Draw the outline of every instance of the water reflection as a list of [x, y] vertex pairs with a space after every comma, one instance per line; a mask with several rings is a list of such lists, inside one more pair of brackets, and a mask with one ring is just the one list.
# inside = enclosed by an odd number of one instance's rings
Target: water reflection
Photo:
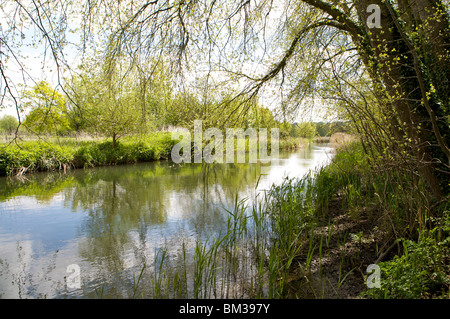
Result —
[[[284, 176], [300, 177], [317, 165], [324, 164], [330, 157], [331, 148], [314, 146], [301, 152], [281, 154], [278, 164], [271, 163], [269, 173], [261, 176], [262, 164], [175, 165], [169, 162], [160, 162], [72, 171], [66, 174], [35, 174], [22, 181], [4, 178], [0, 180], [0, 298], [40, 298], [97, 297], [104, 286], [109, 287], [108, 295], [120, 298], [129, 296], [133, 286], [133, 277], [144, 264], [150, 265], [160, 247], [167, 247], [173, 255], [179, 253], [181, 240], [191, 249], [197, 239], [204, 239], [224, 229], [236, 196], [252, 198], [257, 191], [269, 188], [271, 184], [281, 182]], [[69, 264], [79, 264], [81, 271], [82, 288], [73, 290], [66, 286], [67, 268]]]

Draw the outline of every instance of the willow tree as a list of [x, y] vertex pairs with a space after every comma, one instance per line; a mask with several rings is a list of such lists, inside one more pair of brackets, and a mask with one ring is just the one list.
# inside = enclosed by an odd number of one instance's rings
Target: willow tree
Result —
[[[264, 84], [281, 76], [283, 80], [290, 71], [296, 81], [291, 92], [294, 101], [304, 94], [315, 90], [322, 85], [320, 75], [324, 69], [334, 73], [334, 79], [341, 82], [337, 85], [342, 88], [342, 81], [350, 71], [352, 77], [361, 77], [362, 72], [367, 73], [370, 80], [371, 92], [376, 98], [374, 102], [386, 120], [384, 129], [394, 138], [389, 139], [392, 149], [416, 164], [417, 171], [424, 179], [435, 197], [440, 199], [449, 192], [450, 138], [449, 122], [450, 108], [449, 100], [450, 56], [448, 46], [450, 38], [450, 29], [448, 8], [441, 0], [391, 1], [378, 0], [340, 1], [303, 0], [300, 5], [293, 5], [285, 39], [286, 49], [276, 63], [262, 76], [256, 79], [249, 87], [254, 92], [258, 92]], [[349, 116], [358, 116], [367, 111], [373, 119], [373, 109], [364, 108]], [[335, 68], [328, 67], [339, 56], [342, 62]], [[358, 65], [359, 60], [363, 63], [362, 67], [345, 68], [350, 63]], [[308, 43], [314, 43], [314, 49], [311, 53]], [[357, 59], [353, 59], [352, 52], [356, 53]], [[363, 130], [362, 135], [370, 132]], [[299, 70], [298, 64], [304, 68]]]
[[[225, 71], [248, 81], [241, 93], [250, 99], [259, 94], [268, 83], [283, 83], [290, 72], [295, 80], [296, 72], [303, 74], [293, 86], [292, 95], [294, 101], [315, 90], [320, 81], [318, 74], [334, 57], [348, 55], [354, 52], [363, 64], [359, 70], [353, 69], [354, 75], [364, 71], [368, 74], [377, 104], [386, 118], [385, 125], [392, 136], [391, 148], [416, 164], [417, 171], [424, 179], [435, 197], [439, 199], [450, 190], [448, 182], [450, 159], [449, 101], [450, 57], [449, 49], [450, 31], [448, 8], [441, 0], [410, 0], [388, 1], [380, 0], [340, 1], [304, 0], [299, 3], [286, 2], [283, 13], [286, 17], [278, 34], [277, 44], [285, 48], [281, 54], [271, 56], [271, 63], [263, 59], [263, 72], [247, 74], [239, 64], [249, 62], [244, 56], [249, 52], [258, 57], [258, 42], [268, 40], [260, 35], [268, 31], [267, 16], [276, 10], [272, 1], [237, 1], [229, 3], [214, 1], [203, 1], [147, 2], [138, 9], [115, 34], [121, 42], [134, 41], [136, 28], [148, 27], [154, 34], [169, 35], [161, 44], [176, 49], [177, 61], [190, 58], [196, 60], [190, 53], [198, 53], [195, 46], [200, 46], [212, 68]], [[241, 50], [233, 65], [224, 58], [232, 55], [220, 54], [228, 49]], [[149, 51], [154, 48], [141, 41], [138, 47]], [[303, 69], [299, 70], [296, 62], [303, 59]], [[308, 43], [315, 43], [314, 52], [307, 52], [312, 48]], [[338, 80], [341, 74], [337, 71]]]
[[[66, 65], [63, 52], [72, 14], [77, 18], [78, 24], [74, 31], [81, 35], [81, 50], [84, 55], [89, 53], [88, 46], [95, 46], [98, 38], [110, 38], [107, 50], [112, 58], [116, 55], [138, 56], [138, 64], [163, 56], [172, 62], [172, 74], [179, 75], [178, 87], [186, 85], [194, 73], [201, 74], [203, 83], [216, 85], [215, 79], [227, 76], [224, 84], [239, 84], [239, 93], [228, 104], [233, 109], [242, 109], [240, 105], [250, 106], [255, 97], [267, 95], [270, 87], [279, 87], [280, 107], [285, 114], [294, 113], [308, 97], [314, 101], [314, 95], [325, 87], [337, 87], [335, 100], [349, 111], [348, 116], [359, 124], [358, 128], [369, 143], [370, 133], [372, 129], [367, 120], [377, 119], [377, 128], [387, 139], [382, 143], [396, 156], [406, 159], [426, 183], [434, 196], [440, 199], [448, 193], [450, 155], [449, 102], [450, 55], [448, 49], [450, 34], [448, 2], [441, 0], [312, 0], [293, 1], [249, 0], [220, 1], [214, 0], [188, 1], [184, 0], [104, 2], [106, 1], [87, 1], [65, 3], [58, 1], [9, 3], [0, 7], [10, 17], [1, 31], [2, 52], [7, 52], [12, 59], [19, 60], [16, 44], [18, 25], [32, 24], [45, 41], [59, 67]], [[15, 97], [2, 62], [1, 71], [5, 92]], [[349, 98], [350, 90], [360, 96], [358, 104]], [[371, 88], [355, 87], [354, 83], [365, 83]], [[208, 98], [208, 84], [203, 97]], [[146, 81], [140, 81], [143, 88]]]
[[67, 111], [66, 100], [62, 94], [52, 89], [48, 83], [44, 81], [41, 81], [34, 86], [32, 90], [26, 91], [24, 95], [25, 102], [25, 107], [29, 111], [23, 124], [28, 130], [40, 133], [51, 134], [62, 134], [70, 132], [70, 124], [67, 115]]
[[[420, 164], [419, 169], [436, 197], [440, 198], [450, 190], [448, 182], [450, 159], [450, 134], [448, 117], [450, 113], [449, 85], [450, 75], [450, 52], [448, 48], [450, 41], [450, 25], [448, 12], [441, 1], [420, 0], [422, 1], [398, 1], [395, 5], [387, 1], [359, 1], [355, 7], [361, 18], [363, 28], [357, 29], [347, 27], [351, 23], [343, 23], [357, 45], [359, 53], [365, 63], [373, 81], [376, 85], [380, 95], [384, 95], [386, 102], [396, 111], [390, 120], [392, 131], [398, 143], [403, 143]], [[376, 14], [379, 9], [379, 25], [375, 27], [367, 23], [371, 15]], [[375, 13], [368, 10], [370, 4], [374, 4]], [[327, 9], [337, 19], [339, 14]]]
[[107, 56], [100, 60], [95, 60], [90, 64], [83, 66], [77, 75], [73, 75], [70, 81], [66, 84], [66, 91], [71, 97], [71, 101], [75, 104], [73, 108], [80, 112], [86, 124], [87, 130], [98, 135], [107, 137], [112, 139], [112, 146], [115, 147], [118, 139], [123, 136], [140, 132], [142, 121], [143, 110], [139, 101], [141, 90], [140, 86], [129, 73], [133, 71], [127, 68], [125, 63], [118, 58], [111, 60]]

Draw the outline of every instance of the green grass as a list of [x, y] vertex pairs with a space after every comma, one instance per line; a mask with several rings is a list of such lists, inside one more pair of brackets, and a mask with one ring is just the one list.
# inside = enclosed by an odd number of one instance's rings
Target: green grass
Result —
[[22, 175], [28, 172], [66, 170], [72, 168], [82, 168], [109, 165], [115, 165], [158, 160], [169, 158], [171, 150], [176, 141], [172, 141], [170, 133], [157, 133], [151, 135], [135, 137], [123, 138], [113, 147], [111, 141], [75, 141], [72, 139], [60, 139], [56, 145], [55, 141], [47, 142], [42, 140], [34, 141], [28, 141], [17, 143], [11, 143], [0, 147], [0, 176], [13, 175]]
[[[371, 164], [360, 143], [353, 143], [338, 152], [330, 165], [321, 168], [298, 181], [289, 180], [274, 190], [276, 221], [286, 229], [281, 229], [278, 243], [287, 254], [291, 243], [298, 240], [300, 245], [306, 246], [309, 237], [309, 247], [303, 254], [305, 261], [298, 265], [305, 270], [310, 263], [314, 248], [320, 261], [324, 252], [322, 239], [328, 247], [330, 240], [330, 233], [320, 236], [314, 235], [313, 231], [316, 226], [330, 225], [332, 214], [329, 204], [339, 196], [342, 212], [357, 224], [361, 219], [370, 220], [372, 227], [356, 233], [345, 232], [339, 245], [354, 242], [362, 247], [361, 243], [370, 235], [379, 240], [373, 244], [377, 246], [376, 254], [379, 255], [378, 247], [386, 247], [394, 243], [394, 248], [379, 265], [382, 273], [381, 289], [367, 289], [362, 296], [372, 298], [448, 298], [450, 294], [450, 267], [448, 266], [450, 258], [450, 218], [448, 202], [438, 202], [425, 195], [427, 191], [414, 174], [394, 166], [375, 166]], [[356, 251], [351, 258], [357, 261], [362, 251]], [[340, 274], [339, 282], [345, 280], [346, 274]], [[314, 295], [319, 297], [318, 290], [314, 287]], [[377, 260], [375, 253], [370, 264]], [[284, 258], [291, 260], [288, 253]], [[342, 265], [349, 263], [343, 259]], [[342, 287], [340, 282], [337, 288]]]
[[450, 254], [450, 211], [445, 211], [442, 216], [434, 220], [435, 227], [430, 230], [423, 231], [417, 240], [402, 238], [398, 241], [402, 250], [402, 254], [395, 255], [392, 259], [378, 264], [381, 270], [381, 277], [380, 288], [374, 288], [363, 293], [363, 296], [378, 299], [397, 299], [442, 298], [446, 299], [450, 297], [450, 266], [449, 262]]
[[[111, 139], [101, 140], [78, 140], [74, 138], [61, 138], [51, 137], [47, 139], [32, 140], [0, 144], [0, 176], [19, 175], [40, 171], [51, 171], [66, 170], [72, 168], [84, 168], [111, 165], [127, 164], [152, 161], [170, 158], [172, 148], [178, 141], [172, 140], [171, 133], [162, 132], [144, 135], [124, 137], [117, 141], [116, 146], [113, 147]], [[294, 138], [280, 141], [280, 149], [294, 149], [302, 146], [303, 140]], [[248, 141], [246, 141], [246, 150], [248, 150]]]

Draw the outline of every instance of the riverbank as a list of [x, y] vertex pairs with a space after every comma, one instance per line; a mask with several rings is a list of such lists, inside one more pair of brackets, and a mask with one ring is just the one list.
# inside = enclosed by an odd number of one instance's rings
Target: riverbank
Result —
[[[194, 261], [197, 278], [193, 284], [188, 277], [183, 278], [181, 287], [194, 287], [194, 298], [209, 298], [219, 296], [227, 298], [310, 298], [314, 299], [399, 298], [450, 298], [450, 214], [447, 202], [420, 203], [420, 194], [407, 191], [410, 176], [402, 175], [394, 176], [391, 170], [378, 171], [369, 164], [369, 160], [360, 143], [356, 142], [339, 148], [331, 163], [314, 171], [299, 179], [286, 178], [282, 184], [275, 185], [257, 196], [258, 200], [250, 204], [247, 199], [236, 200], [235, 209], [231, 211], [224, 236], [211, 239], [208, 243], [197, 242]], [[171, 274], [183, 273], [184, 268], [174, 268], [163, 274], [166, 285], [163, 289], [158, 285], [158, 297], [192, 297], [187, 288], [175, 293], [180, 284]], [[225, 275], [217, 279], [217, 268]], [[171, 277], [176, 281], [175, 286], [171, 281]]]
[[[0, 145], [0, 176], [21, 176], [25, 174], [41, 171], [65, 171], [71, 169], [128, 164], [161, 160], [168, 160], [171, 156], [171, 150], [178, 140], [172, 140], [171, 133], [167, 132], [160, 132], [146, 135], [122, 138], [114, 148], [110, 140], [86, 139], [79, 140], [71, 138], [33, 140], [16, 142]], [[280, 150], [297, 150], [307, 147], [310, 143], [309, 139], [288, 137], [279, 141]]]
[[[146, 219], [143, 236], [154, 242], [155, 238], [145, 230], [151, 225], [162, 225], [166, 215], [159, 209], [153, 217], [150, 207], [163, 207], [151, 203], [167, 203], [162, 191], [168, 186], [161, 186], [160, 182], [177, 184], [168, 192], [180, 192], [179, 185], [186, 177], [190, 179], [184, 185], [188, 195], [172, 208], [176, 217], [199, 209], [193, 223], [197, 225], [206, 216], [219, 219], [220, 233], [206, 232], [203, 237], [176, 238], [174, 242], [165, 242], [155, 248], [155, 257], [148, 259], [136, 259], [132, 268], [119, 272], [127, 275], [114, 283], [98, 280], [84, 283], [88, 285], [102, 283], [90, 292], [90, 298], [112, 298], [123, 295], [117, 292], [131, 291], [127, 298], [388, 298], [449, 298], [450, 216], [447, 202], [420, 202], [420, 193], [408, 190], [409, 176], [402, 175], [394, 176], [389, 169], [377, 171], [372, 167], [359, 142], [339, 148], [330, 164], [316, 169], [300, 179], [287, 179], [252, 195], [248, 192], [239, 197], [233, 191], [245, 185], [261, 185], [258, 170], [250, 165], [217, 165], [224, 171], [203, 169], [206, 165], [174, 165], [162, 162], [152, 163], [146, 171], [139, 165], [124, 165], [123, 167], [73, 171], [68, 174], [37, 174], [24, 180], [13, 178], [4, 179], [0, 199], [21, 198], [28, 196], [37, 198], [46, 204], [25, 216], [27, 224], [46, 210], [54, 196], [60, 204], [61, 192], [65, 189], [63, 205], [78, 207], [101, 207], [94, 212], [86, 215], [95, 233], [95, 241], [89, 245], [94, 256], [102, 245], [115, 251], [114, 256], [127, 256], [124, 245], [118, 244], [110, 230], [117, 229], [122, 239], [124, 228], [133, 231]], [[207, 215], [197, 200], [190, 202], [192, 188], [215, 195], [218, 176], [222, 176], [220, 208]], [[380, 267], [379, 288], [369, 288], [366, 282], [377, 283], [377, 277], [367, 272], [368, 265]], [[224, 202], [229, 202], [223, 217], [218, 214]], [[12, 238], [11, 251], [15, 252], [18, 244]], [[63, 216], [67, 211], [54, 211], [56, 216]], [[121, 203], [133, 203], [132, 209]], [[202, 198], [216, 198], [202, 193]], [[104, 227], [108, 230], [98, 237]], [[132, 278], [141, 278], [136, 283]], [[6, 216], [17, 216], [6, 212]]]
[[0, 148], [0, 176], [20, 176], [24, 174], [40, 171], [65, 171], [74, 168], [82, 168], [111, 165], [129, 164], [144, 161], [151, 161], [169, 158], [171, 149], [176, 141], [172, 141], [170, 133], [159, 133], [137, 138], [123, 138], [114, 148], [111, 141], [62, 139], [58, 143], [54, 141], [49, 142], [44, 140], [27, 141], [7, 144]]
[[[270, 215], [276, 225], [277, 246], [282, 250], [278, 252], [283, 276], [278, 283], [281, 298], [450, 298], [450, 249], [450, 214], [448, 202], [422, 203], [420, 194], [407, 191], [410, 176], [395, 176], [396, 171], [377, 171], [369, 165], [368, 159], [359, 143], [354, 143], [340, 149], [330, 165], [299, 181], [288, 180], [282, 185], [273, 188], [270, 193]], [[369, 266], [379, 269], [379, 273], [373, 274], [366, 271]]]

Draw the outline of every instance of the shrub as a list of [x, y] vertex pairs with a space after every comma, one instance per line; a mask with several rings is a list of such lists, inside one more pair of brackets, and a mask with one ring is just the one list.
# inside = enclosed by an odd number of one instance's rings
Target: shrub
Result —
[[71, 165], [73, 160], [73, 151], [69, 148], [56, 145], [39, 142], [28, 142], [21, 144], [20, 148], [16, 145], [11, 145], [0, 149], [0, 175], [17, 174], [17, 173], [22, 174], [29, 171], [46, 171], [64, 169]]
[[362, 295], [373, 298], [403, 298], [401, 299], [432, 298], [441, 297], [448, 298], [450, 290], [450, 267], [449, 263], [450, 255], [450, 212], [445, 212], [443, 218], [437, 220], [439, 226], [430, 231], [424, 231], [421, 235], [418, 241], [403, 239], [403, 254], [399, 256], [397, 255], [391, 260], [379, 263], [381, 271], [381, 287], [372, 289]]

